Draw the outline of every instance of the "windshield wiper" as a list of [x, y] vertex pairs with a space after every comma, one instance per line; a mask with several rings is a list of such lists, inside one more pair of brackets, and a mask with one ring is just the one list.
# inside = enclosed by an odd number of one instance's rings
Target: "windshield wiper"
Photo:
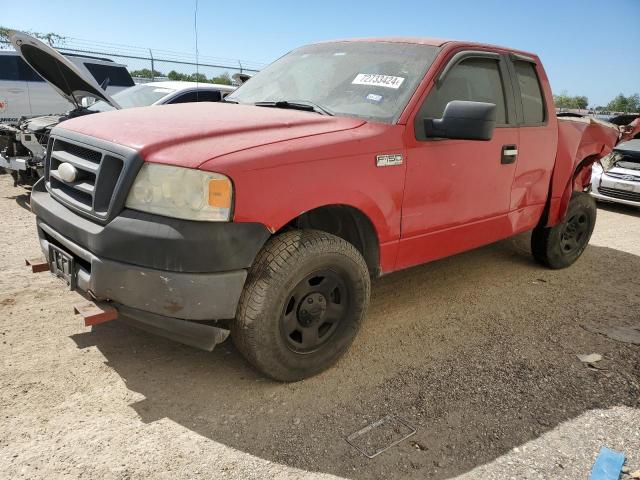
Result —
[[260, 102], [253, 103], [257, 106], [277, 108], [288, 109], [292, 109], [313, 112], [325, 115], [334, 116], [334, 113], [322, 106], [310, 101], [304, 100], [289, 101], [285, 100], [280, 101]]

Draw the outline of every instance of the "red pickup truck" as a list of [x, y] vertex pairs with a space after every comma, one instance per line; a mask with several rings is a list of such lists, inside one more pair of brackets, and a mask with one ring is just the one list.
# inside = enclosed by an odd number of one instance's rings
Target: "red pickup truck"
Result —
[[[314, 44], [293, 50], [255, 76], [221, 103], [176, 105], [116, 111], [69, 120], [53, 129], [48, 147], [45, 176], [33, 189], [31, 200], [42, 248], [53, 273], [65, 279], [73, 289], [114, 306], [122, 317], [152, 331], [207, 350], [231, 333], [239, 350], [257, 369], [278, 380], [296, 381], [328, 368], [345, 352], [363, 322], [369, 299], [371, 278], [468, 250], [532, 229], [532, 257], [549, 268], [566, 268], [584, 252], [596, 222], [596, 207], [588, 192], [591, 164], [608, 153], [623, 136], [622, 128], [590, 119], [557, 119], [549, 83], [537, 55], [507, 48], [465, 42], [424, 39], [364, 39]], [[40, 72], [50, 67], [23, 48], [25, 59]]]

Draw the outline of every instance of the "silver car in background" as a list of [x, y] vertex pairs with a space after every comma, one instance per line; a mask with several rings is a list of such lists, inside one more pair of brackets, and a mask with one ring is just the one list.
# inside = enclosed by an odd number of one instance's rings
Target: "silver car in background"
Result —
[[591, 195], [597, 199], [640, 207], [640, 139], [634, 139], [620, 144], [609, 154], [593, 165], [591, 183]]

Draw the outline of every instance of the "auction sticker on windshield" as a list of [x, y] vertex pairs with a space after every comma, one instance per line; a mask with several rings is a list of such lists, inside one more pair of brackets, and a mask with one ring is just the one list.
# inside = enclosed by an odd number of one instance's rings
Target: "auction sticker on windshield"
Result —
[[365, 74], [361, 73], [356, 76], [352, 82], [352, 84], [359, 85], [376, 86], [389, 88], [396, 89], [400, 88], [405, 79], [404, 77], [400, 77], [387, 75], [373, 74]]

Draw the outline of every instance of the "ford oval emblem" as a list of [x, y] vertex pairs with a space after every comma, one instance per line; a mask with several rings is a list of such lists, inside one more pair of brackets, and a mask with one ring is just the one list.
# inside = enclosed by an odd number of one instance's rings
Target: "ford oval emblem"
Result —
[[76, 167], [70, 163], [66, 162], [62, 162], [58, 167], [58, 174], [61, 179], [67, 183], [71, 183], [76, 181], [78, 177], [78, 171]]

